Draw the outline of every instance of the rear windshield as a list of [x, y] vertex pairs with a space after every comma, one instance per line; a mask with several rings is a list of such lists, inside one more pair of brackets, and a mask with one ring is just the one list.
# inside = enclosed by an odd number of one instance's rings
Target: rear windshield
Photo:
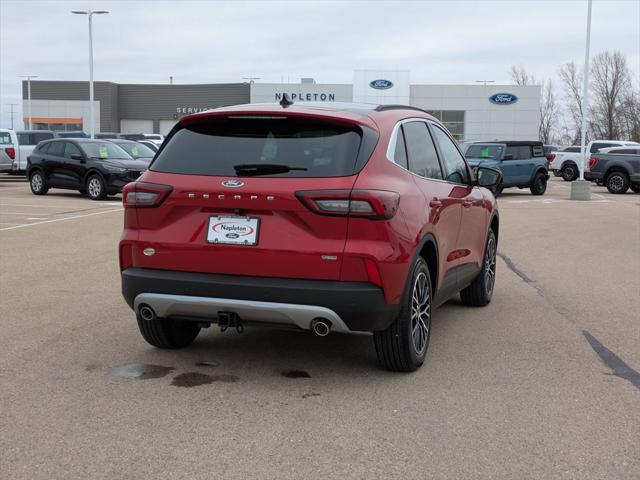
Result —
[[8, 144], [12, 144], [11, 137], [9, 132], [0, 132], [0, 144], [4, 145]]
[[184, 174], [219, 176], [237, 176], [233, 166], [247, 164], [274, 164], [303, 169], [280, 173], [270, 173], [269, 177], [329, 177], [348, 176], [354, 173], [361, 141], [361, 135], [351, 127], [279, 117], [271, 117], [267, 119], [241, 118], [230, 117], [190, 126], [177, 131], [159, 153], [151, 167], [153, 171]]
[[504, 145], [478, 145], [474, 144], [469, 146], [464, 155], [468, 158], [483, 158], [502, 159], [502, 153], [504, 149]]

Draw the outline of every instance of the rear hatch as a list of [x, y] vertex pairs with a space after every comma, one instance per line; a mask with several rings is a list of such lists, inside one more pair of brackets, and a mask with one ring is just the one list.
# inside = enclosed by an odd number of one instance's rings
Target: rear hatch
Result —
[[378, 135], [366, 126], [349, 125], [337, 120], [321, 119], [292, 115], [229, 115], [197, 118], [175, 129], [151, 166], [136, 185], [136, 190], [160, 188], [149, 184], [165, 185], [172, 188], [160, 205], [150, 208], [135, 208], [139, 240], [132, 251], [134, 265], [145, 268], [255, 276], [338, 280], [347, 233], [348, 216], [323, 215], [306, 207], [299, 192], [330, 190], [349, 194], [360, 170], [372, 152]]

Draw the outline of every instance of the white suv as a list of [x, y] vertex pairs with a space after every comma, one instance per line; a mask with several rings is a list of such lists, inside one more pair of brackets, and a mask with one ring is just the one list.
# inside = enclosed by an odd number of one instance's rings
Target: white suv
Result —
[[[581, 155], [581, 146], [572, 146], [558, 152], [554, 152], [550, 154], [551, 161], [549, 168], [555, 176], [561, 176], [566, 181], [572, 181], [578, 178], [579, 174], [579, 167]], [[586, 156], [599, 151], [604, 148], [623, 146], [637, 146], [637, 142], [614, 140], [595, 140], [586, 145], [587, 152]], [[588, 169], [587, 160], [585, 157], [584, 169]]]

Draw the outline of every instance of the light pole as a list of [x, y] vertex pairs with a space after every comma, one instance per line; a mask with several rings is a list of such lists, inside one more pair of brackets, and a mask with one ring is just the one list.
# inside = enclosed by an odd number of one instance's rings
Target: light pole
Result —
[[[482, 132], [482, 140], [485, 141], [488, 139], [484, 138], [486, 134], [485, 130], [486, 118], [486, 106], [483, 110]], [[493, 83], [496, 81], [492, 80], [476, 80], [476, 83], [483, 83], [484, 85], [484, 101], [486, 101], [487, 85], [489, 83]]]
[[94, 110], [94, 97], [93, 74], [93, 59], [92, 36], [92, 16], [95, 14], [108, 14], [108, 11], [93, 11], [90, 10], [86, 11], [73, 11], [70, 13], [81, 15], [88, 15], [89, 37], [89, 68], [90, 78], [89, 83], [90, 117], [90, 138], [94, 138], [95, 133]]
[[20, 77], [22, 78], [26, 78], [27, 79], [28, 89], [28, 120], [29, 118], [28, 126], [28, 130], [32, 130], [32, 119], [31, 98], [31, 85], [30, 83], [32, 78], [38, 78], [38, 76], [34, 75], [24, 75]]
[[10, 107], [11, 129], [12, 130], [14, 130], [14, 108], [12, 107], [19, 105], [11, 103], [7, 105], [11, 106]]
[[570, 198], [576, 200], [591, 200], [591, 195], [590, 182], [584, 180], [584, 170], [586, 155], [586, 141], [587, 115], [589, 84], [589, 61], [590, 39], [592, 8], [592, 0], [588, 0], [587, 24], [585, 54], [585, 60], [583, 78], [583, 86], [581, 106], [582, 115], [581, 130], [581, 157], [579, 167], [579, 179], [571, 183], [571, 194]]

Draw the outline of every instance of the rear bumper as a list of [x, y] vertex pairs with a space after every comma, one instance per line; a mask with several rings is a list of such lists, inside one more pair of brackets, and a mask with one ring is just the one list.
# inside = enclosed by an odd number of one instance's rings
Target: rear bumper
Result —
[[586, 171], [585, 170], [584, 175], [585, 180], [592, 181], [602, 181], [604, 176], [602, 172], [596, 172]]
[[382, 289], [366, 282], [345, 282], [236, 276], [133, 268], [122, 271], [122, 293], [129, 306], [136, 311], [143, 304], [151, 306], [159, 317], [216, 321], [218, 311], [237, 313], [247, 323], [281, 324], [307, 329], [314, 318], [320, 317], [330, 320], [334, 331], [350, 332], [383, 330], [393, 322], [399, 313], [400, 304], [386, 304]]

